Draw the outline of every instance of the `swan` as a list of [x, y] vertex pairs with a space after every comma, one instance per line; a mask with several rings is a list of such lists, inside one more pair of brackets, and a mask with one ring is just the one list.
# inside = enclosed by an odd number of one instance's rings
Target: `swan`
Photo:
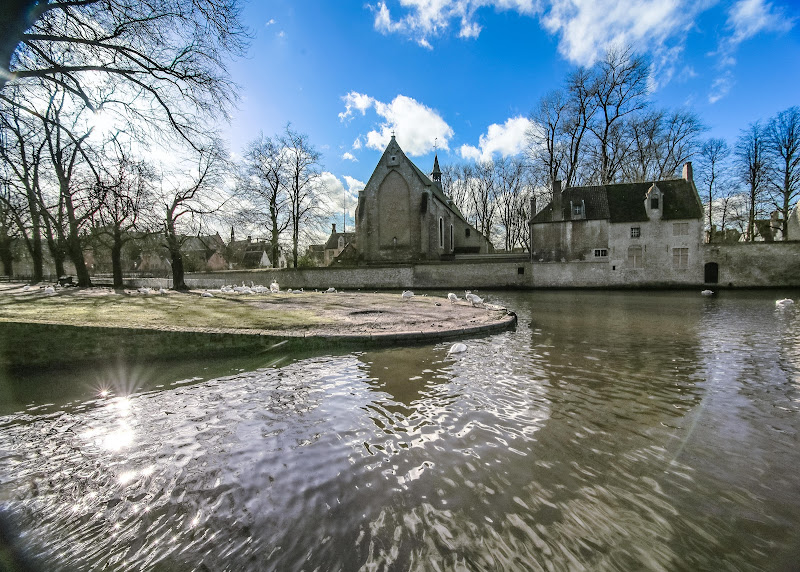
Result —
[[167, 294], [167, 290], [162, 287], [160, 287], [158, 291], [158, 294], [161, 295]]
[[463, 343], [454, 343], [448, 351], [448, 355], [453, 354], [466, 352], [467, 350], [467, 346]]
[[414, 294], [412, 291], [408, 290], [402, 292], [401, 296], [403, 300], [410, 300], [413, 296], [414, 298]]
[[208, 297], [206, 298], [215, 297], [210, 292], [206, 291], [204, 291], [201, 295], [201, 297]]
[[148, 287], [143, 287], [145, 286], [138, 288], [138, 292], [144, 295], [148, 295], [152, 293], [152, 290]]
[[465, 299], [470, 302], [470, 303], [473, 307], [480, 304], [483, 304], [483, 299], [476, 295], [471, 293], [470, 291], [465, 291]]
[[448, 293], [447, 297], [451, 304], [455, 304], [459, 299], [454, 293]]
[[30, 285], [26, 285], [23, 287], [23, 291], [27, 292], [31, 287]]
[[702, 291], [701, 290], [701, 295], [706, 296], [712, 296], [715, 294], [714, 291], [707, 289]]
[[44, 293], [47, 294], [55, 294], [55, 288], [52, 286], [48, 286], [44, 289]]
[[777, 300], [775, 303], [776, 307], [783, 308], [785, 308], [793, 305], [794, 301], [793, 300], [788, 298], [783, 298], [785, 299]]
[[338, 291], [335, 288], [331, 287], [330, 287], [323, 293], [335, 293]]
[[280, 292], [280, 288], [278, 283], [277, 283], [274, 279], [270, 285], [270, 290], [272, 293], [276, 293]]
[[303, 288], [300, 289], [290, 290], [291, 293], [296, 294], [300, 294], [304, 292]]

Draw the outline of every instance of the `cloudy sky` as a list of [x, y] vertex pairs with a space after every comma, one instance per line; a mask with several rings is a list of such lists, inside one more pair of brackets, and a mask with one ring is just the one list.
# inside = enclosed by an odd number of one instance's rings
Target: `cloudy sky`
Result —
[[249, 57], [232, 65], [233, 78], [242, 88], [242, 100], [228, 131], [232, 152], [237, 153], [260, 132], [270, 135], [280, 132], [289, 121], [323, 153], [324, 166], [331, 183], [356, 190], [368, 179], [393, 130], [403, 150], [426, 172], [432, 168], [434, 143], [443, 163], [514, 154], [522, 147], [528, 115], [543, 94], [561, 86], [566, 74], [580, 65], [591, 65], [610, 44], [630, 45], [649, 56], [652, 66], [652, 98], [655, 106], [688, 107], [700, 115], [712, 135], [732, 140], [749, 122], [764, 119], [800, 101], [800, 2], [787, 0], [252, 0], [245, 8], [245, 19], [254, 35]]

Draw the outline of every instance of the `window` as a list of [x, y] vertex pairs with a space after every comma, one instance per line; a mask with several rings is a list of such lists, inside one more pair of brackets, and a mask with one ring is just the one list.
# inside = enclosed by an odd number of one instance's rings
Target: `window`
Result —
[[454, 228], [452, 224], [450, 226], [450, 250], [453, 251], [454, 249]]
[[441, 216], [439, 219], [439, 246], [440, 248], [444, 248], [444, 232], [443, 219]]
[[465, 231], [465, 235], [468, 239], [470, 236], [470, 228], [466, 228]]
[[641, 235], [641, 231], [640, 227], [631, 227], [630, 232], [630, 237], [633, 238], [639, 238]]
[[682, 269], [688, 268], [688, 248], [673, 248], [673, 268]]
[[688, 222], [677, 222], [673, 224], [673, 236], [685, 236], [689, 234], [688, 228], [689, 226]]
[[628, 266], [631, 268], [642, 268], [643, 266], [642, 247], [637, 245], [638, 246], [630, 246], [628, 249]]
[[607, 249], [594, 249], [594, 257], [607, 257], [608, 255]]
[[650, 208], [653, 210], [658, 210], [659, 208], [659, 197], [652, 197], [650, 200]]

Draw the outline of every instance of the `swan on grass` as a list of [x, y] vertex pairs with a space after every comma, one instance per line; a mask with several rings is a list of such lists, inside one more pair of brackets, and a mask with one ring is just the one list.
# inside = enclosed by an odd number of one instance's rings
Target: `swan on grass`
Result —
[[414, 297], [414, 295], [413, 291], [408, 290], [402, 292], [401, 296], [403, 300], [407, 301]]

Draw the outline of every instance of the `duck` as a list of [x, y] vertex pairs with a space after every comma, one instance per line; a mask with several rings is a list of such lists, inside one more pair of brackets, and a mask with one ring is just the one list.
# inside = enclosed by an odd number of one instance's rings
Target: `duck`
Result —
[[455, 304], [459, 299], [457, 295], [453, 293], [448, 293], [447, 297], [451, 304]]
[[408, 290], [402, 292], [401, 296], [403, 300], [407, 301], [414, 297], [414, 295], [413, 291]]

